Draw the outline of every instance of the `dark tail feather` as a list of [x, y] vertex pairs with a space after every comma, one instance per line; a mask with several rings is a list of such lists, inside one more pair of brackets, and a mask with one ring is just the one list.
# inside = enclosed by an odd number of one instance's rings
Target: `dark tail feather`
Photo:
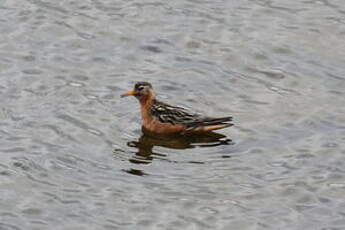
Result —
[[212, 124], [228, 122], [232, 121], [232, 117], [230, 115], [229, 117], [215, 118], [207, 118], [201, 121], [201, 122], [212, 123]]
[[221, 125], [225, 125], [226, 127], [234, 125], [233, 124], [229, 122], [232, 121], [232, 117], [223, 117], [221, 118], [205, 118], [198, 121], [188, 123], [187, 125], [188, 129], [193, 129], [202, 126], [206, 126]]

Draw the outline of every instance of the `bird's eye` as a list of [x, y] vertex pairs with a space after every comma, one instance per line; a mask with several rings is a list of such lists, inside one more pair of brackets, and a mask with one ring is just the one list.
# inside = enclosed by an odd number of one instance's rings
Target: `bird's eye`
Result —
[[139, 86], [138, 89], [140, 91], [144, 89], [144, 86]]

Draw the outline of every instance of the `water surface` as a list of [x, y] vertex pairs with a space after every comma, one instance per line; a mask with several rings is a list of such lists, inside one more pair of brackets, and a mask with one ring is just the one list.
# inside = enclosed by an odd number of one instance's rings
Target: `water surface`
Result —
[[[93, 0], [84, 1], [9, 0], [0, 2], [0, 230], [57, 229], [211, 229], [334, 230], [345, 229], [345, 42], [345, 2], [338, 0], [314, 0], [304, 1], [272, 0], [216, 1], [194, 0], [158, 1], [133, 1]], [[141, 134], [138, 104], [134, 98], [120, 99], [119, 95], [130, 88], [138, 80], [152, 83], [160, 99], [172, 104], [183, 106], [211, 116], [233, 115], [235, 126], [219, 132], [225, 137], [197, 140], [156, 140]]]

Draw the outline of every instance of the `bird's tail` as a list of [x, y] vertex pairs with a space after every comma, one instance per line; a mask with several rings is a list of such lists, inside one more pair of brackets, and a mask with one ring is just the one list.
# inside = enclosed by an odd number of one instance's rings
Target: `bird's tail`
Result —
[[205, 118], [201, 120], [193, 122], [189, 124], [188, 125], [188, 129], [186, 130], [189, 130], [197, 132], [201, 131], [202, 132], [212, 131], [214, 130], [221, 129], [232, 126], [234, 125], [231, 123], [230, 122], [232, 121], [232, 117], [228, 116], [230, 117], [214, 118]]

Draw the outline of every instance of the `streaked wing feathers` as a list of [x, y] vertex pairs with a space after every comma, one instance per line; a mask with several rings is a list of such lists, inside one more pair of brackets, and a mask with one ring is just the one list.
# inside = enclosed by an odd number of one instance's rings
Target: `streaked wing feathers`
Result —
[[177, 124], [181, 124], [192, 121], [199, 115], [195, 114], [191, 114], [181, 107], [172, 106], [159, 101], [155, 100], [152, 104], [150, 108], [151, 115], [152, 115], [157, 118], [160, 122], [166, 123]]
[[232, 117], [215, 118], [203, 117], [198, 114], [194, 114], [190, 113], [185, 109], [181, 107], [172, 106], [156, 100], [151, 104], [150, 111], [151, 115], [157, 118], [160, 122], [165, 123], [170, 123], [174, 125], [184, 125], [189, 130], [202, 126], [214, 125], [225, 124], [231, 124], [229, 123], [232, 119]]

